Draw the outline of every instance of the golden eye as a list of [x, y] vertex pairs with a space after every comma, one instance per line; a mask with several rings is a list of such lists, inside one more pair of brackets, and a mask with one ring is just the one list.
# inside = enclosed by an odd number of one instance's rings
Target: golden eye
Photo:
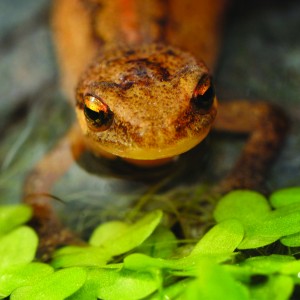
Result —
[[214, 88], [211, 82], [211, 80], [210, 76], [206, 74], [199, 80], [197, 85], [195, 89], [191, 100], [192, 102], [200, 112], [204, 114], [208, 112], [211, 108], [214, 102], [215, 94]]
[[94, 131], [104, 131], [108, 129], [111, 125], [113, 120], [113, 114], [112, 112], [106, 104], [99, 99], [93, 96], [89, 95], [88, 95], [84, 97], [84, 112], [89, 128]]

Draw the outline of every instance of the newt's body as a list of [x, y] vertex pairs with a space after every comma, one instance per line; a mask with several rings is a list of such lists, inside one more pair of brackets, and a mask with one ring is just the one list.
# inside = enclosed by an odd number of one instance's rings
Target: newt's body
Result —
[[[57, 148], [40, 163], [28, 179], [25, 189], [26, 194], [47, 193], [51, 185], [67, 168], [71, 161], [85, 149], [108, 158], [120, 157], [131, 163], [141, 165], [154, 165], [166, 163], [178, 155], [189, 150], [203, 140], [214, 123], [217, 112], [217, 102], [208, 69], [212, 70], [216, 62], [220, 39], [222, 19], [227, 4], [227, 0], [184, 0], [161, 1], [125, 0], [56, 0], [54, 8], [54, 29], [64, 89], [76, 112], [81, 129], [75, 126], [71, 131], [68, 139], [62, 140]], [[262, 184], [269, 166], [280, 146], [286, 130], [286, 122], [280, 111], [265, 103], [252, 103], [244, 101], [235, 101], [220, 105], [217, 119], [214, 126], [218, 129], [251, 134], [249, 140], [232, 173], [221, 183], [222, 191], [238, 188], [257, 188]], [[34, 207], [37, 218], [42, 222], [45, 216], [55, 223], [51, 206], [41, 197], [28, 197], [27, 201]], [[59, 168], [51, 167], [58, 160], [64, 163]]]

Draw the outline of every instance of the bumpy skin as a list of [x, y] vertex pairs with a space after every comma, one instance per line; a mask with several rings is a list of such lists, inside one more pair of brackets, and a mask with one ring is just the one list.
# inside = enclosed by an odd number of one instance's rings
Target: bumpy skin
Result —
[[270, 167], [277, 156], [284, 143], [284, 140], [288, 130], [289, 124], [287, 117], [281, 109], [266, 102], [251, 102], [243, 100], [233, 101], [219, 106], [219, 113], [222, 117], [216, 119], [215, 128], [220, 131], [234, 132], [249, 135], [247, 142], [241, 154], [231, 172], [223, 179], [218, 188], [221, 193], [224, 193], [234, 189], [250, 189], [259, 190], [260, 192], [267, 193], [267, 190], [264, 184]]
[[[227, 0], [149, 0], [56, 0], [54, 5], [53, 24], [59, 62], [61, 68], [62, 80], [65, 92], [76, 111], [80, 126], [75, 125], [70, 132], [46, 158], [38, 164], [28, 177], [25, 186], [25, 201], [34, 207], [35, 221], [42, 240], [43, 252], [50, 251], [58, 245], [68, 242], [73, 236], [61, 226], [46, 195], [57, 178], [62, 175], [74, 159], [87, 147], [97, 155], [104, 155], [112, 159], [116, 154], [134, 163], [157, 160], [159, 164], [172, 157], [188, 150], [199, 142], [207, 135], [216, 115], [216, 98], [209, 109], [201, 111], [190, 103], [197, 89], [201, 93], [209, 89], [211, 82], [202, 78], [207, 78], [208, 71], [203, 62], [212, 70], [216, 60], [221, 32], [220, 27]], [[218, 116], [215, 125], [215, 129], [249, 134], [249, 139], [234, 169], [221, 183], [219, 191], [223, 193], [232, 189], [243, 188], [260, 189], [263, 183], [269, 167], [281, 147], [287, 128], [287, 121], [281, 111], [269, 104], [258, 102], [235, 101], [220, 105]], [[90, 126], [85, 113], [86, 97], [92, 97], [90, 101], [94, 106], [93, 99], [100, 99], [102, 104], [113, 115], [113, 119], [104, 130], [99, 131]], [[64, 162], [57, 169], [57, 161]]]
[[[151, 44], [135, 48], [123, 48], [107, 51], [95, 60], [81, 79], [77, 92], [77, 103], [76, 107], [78, 118], [88, 145], [95, 153], [105, 151], [121, 157], [140, 160], [152, 160], [172, 157], [187, 151], [196, 145], [207, 135], [216, 116], [216, 102], [206, 111], [201, 110], [193, 103], [192, 98], [195, 88], [202, 77], [207, 75], [208, 71], [204, 64], [195, 60], [192, 56], [175, 48], [165, 46], [157, 44]], [[113, 123], [107, 130], [99, 132], [89, 129], [83, 109], [84, 95], [93, 95], [103, 100], [113, 113]]]

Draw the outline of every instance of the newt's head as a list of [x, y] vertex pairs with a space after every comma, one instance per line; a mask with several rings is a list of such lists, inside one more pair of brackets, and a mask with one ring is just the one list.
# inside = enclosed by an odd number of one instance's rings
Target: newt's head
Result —
[[204, 64], [195, 60], [191, 55], [174, 48], [158, 45], [147, 45], [134, 49], [122, 49], [107, 51], [93, 63], [81, 79], [77, 91], [77, 103], [76, 108], [81, 127], [91, 149], [97, 153], [107, 152], [126, 159], [141, 160], [158, 160], [176, 156], [191, 149], [205, 138], [209, 131], [215, 118], [217, 110], [217, 101], [208, 71]]

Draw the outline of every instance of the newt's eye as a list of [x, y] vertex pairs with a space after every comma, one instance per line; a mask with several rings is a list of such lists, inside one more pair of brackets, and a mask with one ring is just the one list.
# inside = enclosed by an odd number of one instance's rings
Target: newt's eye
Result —
[[112, 123], [113, 119], [113, 114], [109, 107], [99, 99], [93, 96], [89, 95], [87, 95], [84, 99], [84, 112], [89, 128], [94, 131], [104, 131], [108, 129]]
[[200, 112], [204, 114], [208, 112], [212, 106], [214, 102], [215, 95], [214, 88], [212, 84], [211, 79], [209, 75], [204, 75], [199, 81], [194, 91], [191, 101], [196, 107]]

